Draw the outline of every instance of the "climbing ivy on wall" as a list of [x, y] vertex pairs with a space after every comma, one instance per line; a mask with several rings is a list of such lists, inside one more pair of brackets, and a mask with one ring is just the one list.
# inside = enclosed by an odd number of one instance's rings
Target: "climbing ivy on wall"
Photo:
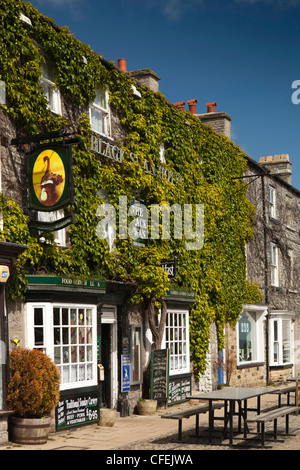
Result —
[[[126, 281], [137, 286], [131, 301], [164, 298], [171, 283], [160, 265], [162, 259], [178, 259], [176, 287], [194, 290], [197, 297], [190, 316], [191, 349], [197, 375], [205, 371], [211, 322], [216, 321], [221, 348], [225, 321], [236, 322], [244, 303], [258, 302], [260, 298], [258, 288], [247, 283], [244, 247], [253, 234], [252, 221], [254, 209], [247, 199], [243, 181], [231, 179], [243, 175], [246, 169], [246, 160], [242, 151], [224, 136], [215, 134], [211, 128], [201, 125], [200, 120], [188, 112], [176, 110], [161, 93], [153, 93], [148, 88], [136, 85], [141, 92], [142, 98], [134, 97], [131, 87], [132, 81], [111, 63], [74, 38], [67, 27], [59, 28], [49, 19], [40, 14], [30, 3], [11, 0], [0, 0], [0, 58], [1, 62], [0, 79], [6, 83], [7, 104], [0, 106], [15, 124], [19, 133], [27, 135], [69, 126], [81, 137], [84, 145], [73, 148], [74, 196], [74, 209], [76, 223], [69, 228], [70, 246], [62, 251], [53, 242], [53, 236], [45, 233], [45, 241], [38, 240], [37, 233], [28, 229], [28, 216], [16, 204], [1, 195], [0, 204], [4, 219], [4, 229], [0, 234], [1, 240], [26, 244], [28, 248], [19, 258], [10, 289], [11, 300], [21, 297], [26, 287], [25, 274], [42, 272]], [[185, 239], [149, 240], [145, 248], [134, 248], [131, 240], [116, 240], [114, 250], [110, 252], [106, 241], [99, 239], [96, 234], [97, 208], [104, 200], [99, 189], [105, 189], [118, 214], [118, 196], [127, 196], [129, 203], [134, 195], [151, 204], [203, 204], [205, 212], [205, 238], [202, 250], [186, 250]], [[124, 138], [117, 144], [124, 149], [125, 159], [121, 165], [90, 153], [90, 127], [87, 113], [88, 105], [95, 97], [97, 88], [108, 88], [111, 108], [118, 117]], [[42, 56], [41, 49], [56, 68], [58, 87], [72, 116], [70, 120], [50, 114], [40, 84]], [[142, 164], [146, 160], [156, 167], [160, 166], [159, 149], [164, 143], [166, 167], [182, 176], [182, 182], [174, 184], [144, 172], [142, 166], [130, 161], [129, 155], [132, 151]], [[33, 26], [27, 26], [19, 19], [21, 10], [30, 19]]]

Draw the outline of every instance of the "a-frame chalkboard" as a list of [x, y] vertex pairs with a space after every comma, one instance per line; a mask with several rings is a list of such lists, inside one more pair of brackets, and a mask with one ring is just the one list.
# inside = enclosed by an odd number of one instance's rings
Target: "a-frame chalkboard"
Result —
[[161, 350], [155, 350], [151, 352], [151, 363], [150, 386], [150, 399], [156, 399], [158, 403], [163, 402], [167, 402], [168, 397], [169, 385], [169, 349], [163, 349]]

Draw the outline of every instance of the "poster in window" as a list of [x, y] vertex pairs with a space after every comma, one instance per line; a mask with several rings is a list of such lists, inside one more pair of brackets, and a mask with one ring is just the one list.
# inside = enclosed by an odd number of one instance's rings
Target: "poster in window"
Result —
[[60, 145], [51, 145], [47, 146], [41, 146], [28, 156], [27, 167], [29, 182], [29, 202], [30, 208], [40, 211], [54, 211], [66, 206], [72, 202], [72, 188], [71, 165], [70, 150], [68, 146]]

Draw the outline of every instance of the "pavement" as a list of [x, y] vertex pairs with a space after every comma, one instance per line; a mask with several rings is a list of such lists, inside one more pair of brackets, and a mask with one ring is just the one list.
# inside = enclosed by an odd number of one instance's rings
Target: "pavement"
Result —
[[[75, 451], [109, 451], [109, 455], [118, 455], [124, 451], [131, 451], [132, 455], [137, 455], [137, 451], [148, 451], [152, 453], [177, 453], [181, 451], [183, 454], [206, 450], [212, 451], [217, 450], [249, 450], [253, 451], [264, 450], [278, 450], [295, 451], [300, 450], [300, 415], [290, 415], [290, 434], [285, 437], [285, 418], [278, 419], [278, 441], [271, 440], [272, 436], [267, 434], [266, 447], [262, 448], [256, 434], [256, 425], [252, 424], [255, 429], [250, 430], [249, 439], [245, 440], [236, 435], [232, 446], [229, 445], [229, 440], [224, 440], [221, 444], [219, 434], [216, 432], [213, 442], [209, 444], [207, 435], [208, 413], [199, 416], [200, 436], [195, 437], [195, 416], [183, 420], [183, 434], [181, 443], [177, 439], [178, 424], [177, 420], [161, 419], [162, 415], [171, 413], [178, 409], [184, 409], [195, 406], [196, 399], [182, 404], [157, 410], [154, 416], [142, 416], [135, 414], [125, 418], [117, 417], [114, 427], [106, 427], [100, 426], [96, 423], [50, 434], [46, 444], [33, 446], [29, 445], [18, 445], [10, 442], [5, 446], [0, 447], [0, 451], [56, 451], [60, 450]], [[261, 402], [261, 409], [277, 405], [277, 396], [269, 394], [263, 396]], [[256, 399], [248, 400], [248, 407], [256, 404]], [[223, 415], [223, 410], [217, 410], [214, 416]], [[274, 429], [271, 422], [269, 430]], [[222, 425], [217, 422], [216, 428]]]

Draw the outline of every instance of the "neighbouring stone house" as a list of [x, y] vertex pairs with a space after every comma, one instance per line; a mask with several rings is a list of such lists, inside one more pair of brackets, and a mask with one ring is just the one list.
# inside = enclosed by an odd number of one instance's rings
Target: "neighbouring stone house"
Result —
[[[248, 169], [244, 176], [243, 180], [248, 187], [247, 196], [255, 207], [256, 213], [253, 221], [254, 237], [247, 244], [245, 249], [247, 261], [247, 277], [250, 282], [258, 284], [263, 300], [258, 304], [244, 305], [244, 309], [237, 324], [233, 327], [227, 324], [226, 329], [226, 348], [223, 353], [222, 364], [218, 383], [229, 383], [234, 386], [263, 385], [281, 382], [300, 373], [299, 337], [300, 329], [300, 191], [292, 185], [292, 163], [287, 153], [259, 158], [258, 162], [247, 156]], [[229, 139], [231, 118], [228, 114], [216, 111], [216, 103], [207, 103], [207, 114], [198, 114], [194, 108], [195, 113], [203, 123], [212, 127], [216, 133], [225, 134]], [[209, 367], [206, 374], [200, 381], [200, 389], [206, 389], [213, 386], [213, 382], [208, 379], [212, 375]], [[212, 368], [221, 364], [212, 342], [211, 351], [215, 351], [210, 363]]]

